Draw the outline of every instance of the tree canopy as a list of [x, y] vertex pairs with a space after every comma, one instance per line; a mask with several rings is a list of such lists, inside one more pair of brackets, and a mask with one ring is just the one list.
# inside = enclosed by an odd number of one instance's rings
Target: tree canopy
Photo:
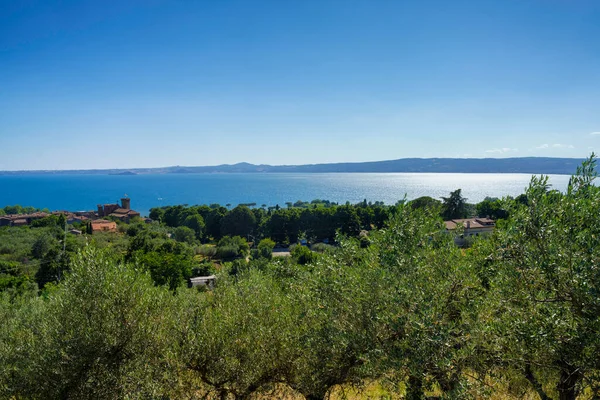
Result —
[[467, 213], [466, 200], [461, 193], [461, 189], [458, 189], [452, 192], [451, 192], [449, 197], [442, 197], [442, 207], [441, 216], [446, 220], [466, 218], [468, 216]]

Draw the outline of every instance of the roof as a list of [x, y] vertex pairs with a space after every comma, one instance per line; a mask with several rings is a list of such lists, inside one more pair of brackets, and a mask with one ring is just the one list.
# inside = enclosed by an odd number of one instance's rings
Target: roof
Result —
[[97, 219], [99, 220], [94, 220], [90, 223], [93, 225], [110, 224], [117, 224], [113, 221], [112, 221], [101, 219]]
[[49, 214], [44, 212], [33, 212], [35, 213], [25, 214], [9, 214], [2, 216], [9, 218], [13, 220], [23, 219], [32, 218], [42, 218], [46, 217], [51, 214]]
[[115, 222], [114, 221], [100, 220], [96, 220], [91, 222], [92, 233], [94, 231], [115, 231], [117, 230], [117, 226]]
[[495, 224], [494, 220], [487, 218], [468, 218], [466, 219], [455, 219], [447, 221], [444, 221], [447, 230], [453, 230], [457, 228], [457, 226], [461, 225], [466, 228], [468, 224], [470, 229], [475, 229], [494, 228]]
[[115, 216], [137, 215], [140, 215], [140, 213], [136, 211], [129, 209], [127, 209], [119, 208], [115, 210], [110, 214], [116, 214]]
[[121, 208], [118, 208], [114, 210], [113, 213], [118, 214], [126, 214], [130, 211], [129, 210]]
[[199, 282], [212, 280], [216, 279], [216, 277], [215, 275], [212, 275], [208, 276], [194, 277], [190, 278], [190, 281], [195, 282]]
[[116, 222], [112, 221], [102, 220], [96, 220], [91, 222], [92, 228], [93, 230], [94, 228], [101, 229], [109, 229], [113, 227], [116, 229]]
[[127, 217], [127, 214], [122, 214], [112, 213], [107, 216], [112, 217], [122, 219]]
[[212, 275], [210, 276], [196, 277], [190, 278], [190, 282], [192, 286], [198, 286], [203, 285], [211, 287], [213, 286], [216, 279], [216, 275]]

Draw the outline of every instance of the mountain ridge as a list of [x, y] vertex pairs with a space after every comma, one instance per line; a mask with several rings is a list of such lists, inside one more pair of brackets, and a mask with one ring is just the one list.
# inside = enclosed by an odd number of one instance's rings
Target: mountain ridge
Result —
[[177, 166], [146, 168], [84, 169], [70, 170], [38, 170], [0, 171], [0, 175], [66, 174], [106, 174], [119, 175], [209, 173], [282, 173], [286, 172], [307, 173], [383, 173], [419, 172], [436, 173], [513, 173], [548, 174], [575, 174], [577, 166], [585, 159], [581, 158], [529, 157], [514, 157], [510, 158], [404, 158], [392, 160], [357, 162], [325, 163], [294, 165], [281, 165], [253, 164], [244, 162], [211, 166]]

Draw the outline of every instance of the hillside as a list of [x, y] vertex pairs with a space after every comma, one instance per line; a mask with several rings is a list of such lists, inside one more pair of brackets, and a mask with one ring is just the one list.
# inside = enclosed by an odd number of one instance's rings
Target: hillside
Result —
[[539, 174], [573, 174], [577, 166], [584, 160], [572, 158], [525, 157], [517, 158], [485, 158], [481, 159], [465, 158], [408, 158], [382, 161], [293, 165], [280, 165], [276, 166], [263, 164], [257, 165], [248, 163], [226, 164], [214, 166], [176, 166], [157, 168], [73, 170], [0, 171], [1, 175], [44, 174], [104, 174], [125, 175], [175, 173], [179, 174], [192, 173], [301, 173], [371, 173], [414, 172], [445, 173], [516, 173]]

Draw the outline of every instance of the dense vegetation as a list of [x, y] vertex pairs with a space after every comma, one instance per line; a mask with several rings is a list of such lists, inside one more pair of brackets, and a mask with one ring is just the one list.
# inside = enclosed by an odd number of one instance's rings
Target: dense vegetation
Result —
[[0, 216], [5, 215], [22, 214], [31, 213], [39, 211], [49, 212], [50, 211], [46, 209], [42, 210], [29, 206], [25, 207], [18, 205], [10, 206], [12, 205], [8, 205], [0, 209]]
[[[0, 286], [0, 398], [112, 398], [243, 398], [258, 394], [280, 398], [287, 394], [320, 400], [341, 388], [359, 387], [375, 381], [388, 392], [410, 399], [490, 397], [499, 393], [518, 398], [533, 394], [542, 399], [600, 398], [600, 246], [600, 188], [593, 185], [596, 163], [593, 156], [580, 167], [564, 194], [550, 189], [545, 177], [533, 178], [527, 192], [517, 199], [489, 200], [469, 208], [458, 190], [442, 201], [424, 198], [391, 206], [379, 204], [338, 205], [320, 202], [277, 209], [211, 206], [154, 208], [152, 217], [162, 223], [120, 225], [121, 234], [66, 236], [58, 226], [0, 229]], [[501, 218], [493, 235], [477, 238], [467, 250], [456, 246], [452, 235], [445, 231], [441, 216], [456, 218], [475, 212]], [[293, 243], [304, 237], [309, 243], [328, 239], [336, 245], [294, 246], [289, 257], [271, 257], [276, 243]], [[189, 275], [217, 273], [215, 289], [188, 289], [184, 284]]]

